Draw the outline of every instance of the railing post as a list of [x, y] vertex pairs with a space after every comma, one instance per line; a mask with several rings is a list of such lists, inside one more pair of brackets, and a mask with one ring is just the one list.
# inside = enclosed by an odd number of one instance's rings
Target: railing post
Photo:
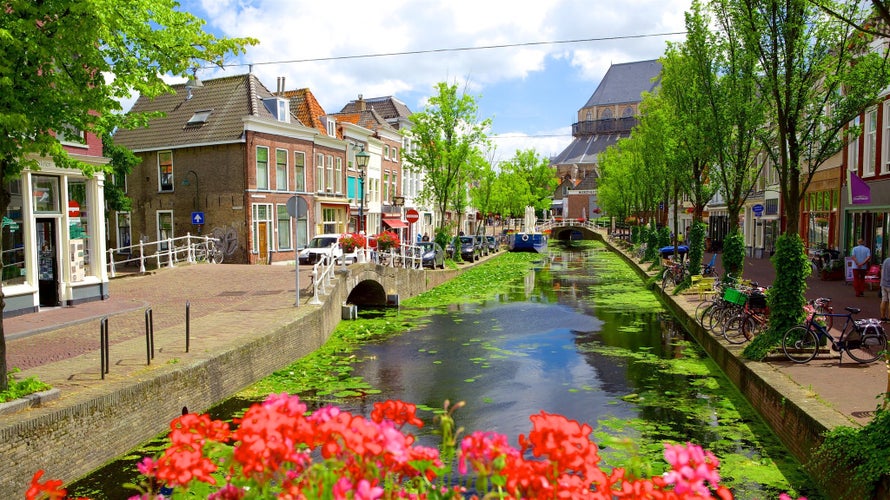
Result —
[[113, 248], [108, 250], [109, 273], [111, 278], [115, 278], [115, 271], [114, 252]]
[[146, 270], [145, 271], [144, 250], [144, 242], [140, 240], [139, 244], [140, 260], [140, 272], [141, 274], [145, 274]]
[[168, 241], [168, 261], [167, 268], [173, 268], [174, 266], [175, 251], [173, 238], [168, 238], [167, 243]]
[[313, 278], [313, 286], [314, 288], [312, 301], [311, 299], [310, 304], [317, 305], [323, 304], [322, 303], [319, 297], [319, 289], [320, 283], [318, 275], [318, 271], [317, 267], [318, 266], [314, 267], [312, 272]]
[[187, 246], [187, 259], [186, 259], [189, 264], [196, 262], [193, 255], [193, 246], [191, 242], [191, 237], [190, 232], [187, 232], [186, 240]]
[[153, 314], [151, 308], [147, 308], [145, 312], [145, 325], [146, 343], [147, 365], [151, 365], [151, 360], [154, 356], [153, 327]]

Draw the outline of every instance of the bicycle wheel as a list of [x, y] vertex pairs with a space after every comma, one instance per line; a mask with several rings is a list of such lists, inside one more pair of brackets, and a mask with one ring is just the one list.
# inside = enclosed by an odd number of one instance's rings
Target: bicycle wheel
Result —
[[662, 275], [661, 288], [663, 291], [667, 289], [668, 283], [671, 283], [671, 286], [674, 286], [674, 275], [672, 269], [665, 269]]
[[741, 344], [751, 339], [749, 332], [754, 329], [754, 321], [751, 317], [744, 314], [740, 314], [731, 317], [724, 323], [723, 336], [730, 344]]
[[733, 304], [729, 303], [725, 303], [714, 311], [709, 317], [706, 327], [708, 331], [715, 335], [722, 335], [722, 327], [724, 323], [734, 315], [738, 313], [739, 309]]
[[860, 363], [871, 363], [881, 357], [887, 346], [887, 340], [882, 332], [876, 332], [870, 328], [863, 332], [855, 329], [845, 338], [845, 350], [852, 359]]
[[700, 322], [701, 322], [704, 315], [708, 308], [712, 307], [716, 303], [711, 300], [703, 300], [698, 304], [694, 313], [694, 318]]
[[214, 244], [208, 250], [208, 261], [215, 264], [219, 264], [223, 263], [224, 255], [222, 251], [219, 246]]
[[784, 334], [782, 340], [782, 349], [787, 358], [796, 363], [805, 363], [810, 361], [816, 356], [819, 346], [819, 342], [816, 334], [804, 326], [798, 325], [787, 330]]

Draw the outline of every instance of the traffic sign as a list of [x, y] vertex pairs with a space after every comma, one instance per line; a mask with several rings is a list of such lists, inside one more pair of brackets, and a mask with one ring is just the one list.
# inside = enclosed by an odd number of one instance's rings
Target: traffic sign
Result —
[[405, 217], [408, 223], [416, 223], [419, 219], [419, 214], [417, 210], [413, 209], [407, 209]]
[[286, 208], [287, 212], [290, 217], [301, 218], [306, 216], [308, 212], [308, 203], [302, 197], [294, 195], [289, 198], [286, 203]]
[[756, 204], [752, 206], [752, 211], [755, 216], [758, 217], [762, 216], [764, 211], [764, 206], [761, 204]]
[[81, 213], [80, 212], [80, 206], [77, 201], [72, 199], [68, 203], [68, 216], [73, 218], [80, 217]]
[[205, 217], [203, 212], [192, 212], [191, 216], [191, 220], [192, 224], [197, 225], [201, 225], [205, 224]]

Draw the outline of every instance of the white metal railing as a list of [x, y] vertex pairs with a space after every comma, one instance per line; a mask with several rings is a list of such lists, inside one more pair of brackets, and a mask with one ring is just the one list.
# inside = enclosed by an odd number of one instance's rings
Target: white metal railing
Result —
[[[107, 249], [110, 278], [115, 276], [117, 265], [138, 265], [140, 273], [146, 273], [146, 261], [154, 260], [156, 269], [164, 266], [173, 267], [175, 263], [183, 261], [191, 263], [196, 262], [196, 253], [199, 248], [205, 249], [212, 245], [218, 244], [219, 240], [209, 236], [193, 236], [189, 233], [185, 236], [150, 242], [141, 241], [137, 244], [116, 248]], [[129, 257], [120, 258], [129, 254]]]
[[409, 269], [422, 269], [422, 247], [415, 245], [403, 244], [397, 249], [391, 248], [385, 251], [374, 251], [371, 249], [362, 249], [364, 262], [371, 262], [383, 265], [389, 267], [401, 267]]
[[313, 298], [309, 303], [315, 305], [322, 305], [320, 294], [327, 294], [333, 288], [332, 279], [337, 261], [332, 254], [322, 254], [317, 262], [314, 264], [312, 273], [313, 279]]

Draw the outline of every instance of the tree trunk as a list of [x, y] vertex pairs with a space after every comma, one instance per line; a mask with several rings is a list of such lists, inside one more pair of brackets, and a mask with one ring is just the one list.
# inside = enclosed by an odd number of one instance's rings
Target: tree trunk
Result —
[[[0, 286], [0, 391], [4, 391], [8, 389], [8, 377], [7, 352], [2, 314], [5, 309], [5, 293]], [[5, 177], [5, 173], [9, 171], [9, 167], [6, 160], [0, 160], [0, 216], [5, 216], [10, 200], [10, 195], [8, 187], [8, 183], [4, 181]], [[2, 255], [3, 247], [2, 240], [2, 235], [0, 235], [0, 255]], [[2, 279], [2, 265], [0, 265], [0, 279]]]

